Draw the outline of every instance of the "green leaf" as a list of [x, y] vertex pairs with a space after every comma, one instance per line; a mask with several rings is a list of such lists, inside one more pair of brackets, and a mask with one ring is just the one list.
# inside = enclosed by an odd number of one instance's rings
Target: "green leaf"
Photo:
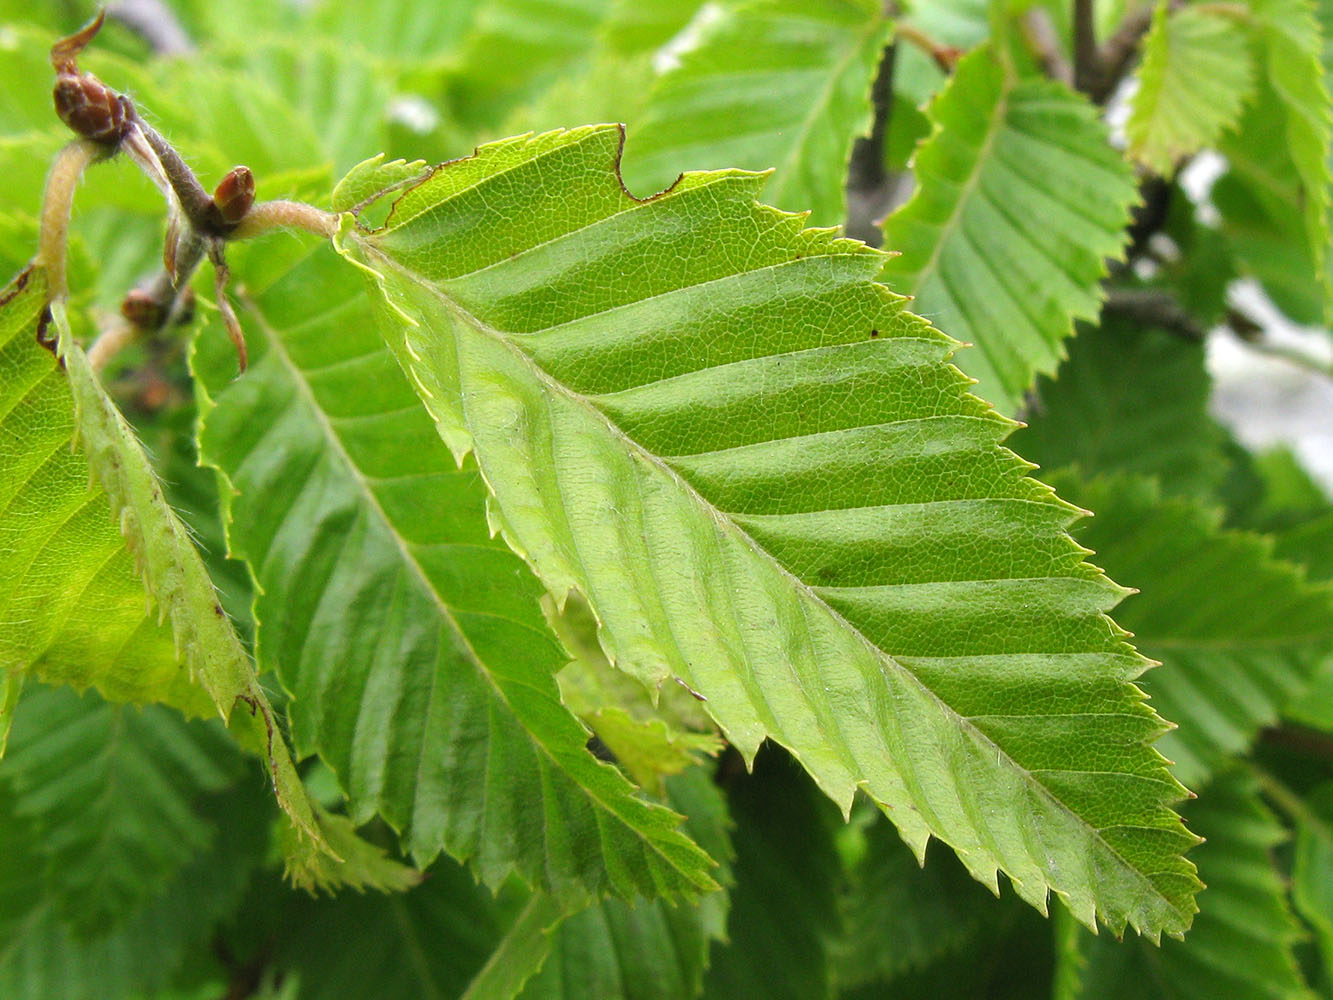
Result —
[[1130, 114], [1126, 126], [1130, 154], [1142, 164], [1167, 177], [1182, 158], [1215, 144], [1222, 132], [1236, 122], [1253, 86], [1253, 63], [1250, 40], [1240, 20], [1211, 9], [1186, 8], [1172, 13], [1164, 1], [1156, 9], [1151, 30], [1143, 44], [1143, 60], [1138, 73], [1138, 88], [1130, 100]]
[[403, 160], [385, 161], [384, 155], [380, 154], [357, 165], [336, 186], [332, 198], [332, 210], [339, 213], [352, 211], [387, 190], [402, 186], [415, 179], [420, 179], [428, 170], [426, 163], [420, 160], [410, 162]]
[[1179, 336], [1107, 316], [1099, 327], [1081, 326], [1056, 376], [1039, 380], [1028, 426], [1017, 431], [1008, 443], [1019, 453], [1049, 470], [1075, 464], [1088, 476], [1109, 472], [1160, 477], [1165, 492], [1208, 496], [1226, 475], [1225, 433], [1213, 420], [1207, 410], [1211, 381], [1206, 370], [1204, 344], [1188, 342]]
[[847, 164], [854, 139], [871, 128], [870, 87], [893, 25], [877, 0], [761, 0], [709, 9], [717, 15], [696, 21], [698, 36], [673, 69], [662, 75], [653, 90], [642, 124], [631, 127], [624, 175], [631, 189], [643, 195], [666, 187], [684, 170], [701, 166], [776, 169], [767, 194], [775, 205], [793, 211], [809, 211], [814, 224], [832, 226], [845, 221], [844, 188]]
[[[550, 954], [542, 968], [521, 993], [522, 1000], [674, 1000], [699, 996], [712, 942], [726, 937], [729, 900], [726, 891], [715, 891], [692, 905], [670, 905], [661, 900], [637, 901], [631, 905], [616, 899], [604, 901], [570, 917], [551, 933]], [[669, 780], [669, 803], [689, 817], [685, 829], [721, 863], [720, 881], [731, 883], [730, 861], [734, 855], [728, 833], [729, 819], [726, 805], [712, 780], [711, 769], [696, 767]]]
[[1220, 210], [1238, 259], [1262, 281], [1281, 307], [1300, 322], [1316, 322], [1323, 316], [1330, 298], [1325, 249], [1329, 241], [1330, 123], [1329, 96], [1324, 84], [1319, 31], [1308, 0], [1249, 0], [1261, 71], [1255, 100], [1249, 106], [1236, 133], [1220, 145], [1232, 169], [1214, 188], [1213, 199]]
[[321, 4], [315, 12], [311, 27], [320, 34], [336, 39], [343, 45], [358, 47], [379, 58], [395, 62], [438, 62], [452, 57], [476, 17], [477, 8], [483, 6], [480, 0], [450, 0], [446, 3], [424, 4], [416, 0], [341, 0], [337, 3]]
[[90, 693], [81, 698], [68, 689], [41, 687], [28, 693], [13, 732], [13, 753], [0, 768], [0, 778], [13, 788], [15, 814], [25, 818], [40, 837], [38, 852], [51, 879], [46, 896], [55, 902], [64, 921], [83, 934], [108, 928], [140, 904], [158, 893], [183, 865], [208, 846], [215, 831], [193, 811], [195, 797], [221, 789], [237, 778], [240, 760], [230, 740], [212, 725], [185, 722], [175, 711], [152, 705], [142, 710], [112, 705]]
[[1324, 782], [1307, 795], [1305, 802], [1309, 810], [1308, 815], [1297, 817], [1295, 854], [1292, 875], [1292, 900], [1295, 907], [1314, 929], [1317, 943], [1326, 969], [1333, 969], [1333, 782]]
[[1207, 884], [1193, 929], [1182, 941], [1166, 940], [1159, 949], [1134, 940], [1120, 942], [1083, 933], [1082, 944], [1086, 965], [1081, 976], [1081, 989], [1067, 1000], [1113, 1000], [1255, 997], [1313, 1000], [1313, 995], [1303, 983], [1291, 949], [1303, 934], [1288, 907], [1283, 879], [1274, 866], [1270, 851], [1286, 837], [1281, 825], [1258, 798], [1254, 780], [1234, 772], [1214, 780], [1205, 794], [1185, 811], [1192, 827], [1207, 839], [1196, 853], [1200, 876]]
[[378, 336], [361, 282], [336, 256], [322, 249], [244, 304], [253, 360], [244, 378], [236, 381], [223, 336], [206, 334], [197, 341], [202, 455], [226, 476], [230, 547], [257, 575], [257, 655], [291, 693], [292, 736], [301, 753], [316, 752], [336, 771], [356, 824], [380, 812], [402, 835], [407, 849], [424, 865], [441, 850], [473, 864], [485, 883], [497, 888], [512, 871], [563, 898], [602, 893], [686, 896], [713, 886], [709, 859], [676, 829], [675, 815], [638, 797], [628, 780], [586, 752], [587, 733], [561, 704], [553, 674], [566, 662], [541, 617], [536, 582], [503, 544], [488, 537], [482, 514], [485, 493], [474, 468], [458, 469]]
[[501, 940], [506, 917], [505, 908], [462, 867], [444, 858], [432, 866], [422, 884], [404, 894], [343, 894], [333, 899], [304, 898], [288, 893], [262, 905], [253, 917], [263, 931], [254, 950], [272, 952], [269, 962], [284, 980], [299, 979], [299, 1000], [343, 1000], [369, 983], [377, 1000], [408, 1000], [460, 996]]
[[40, 886], [45, 867], [37, 846], [37, 834], [12, 813], [10, 797], [0, 793], [0, 995], [9, 1000], [111, 1000], [149, 995], [165, 988], [191, 956], [207, 950], [217, 922], [235, 910], [254, 870], [268, 849], [267, 830], [274, 811], [271, 794], [260, 783], [243, 781], [224, 794], [197, 798], [193, 807], [201, 821], [217, 831], [208, 850], [196, 855], [173, 876], [162, 892], [146, 902], [115, 927], [90, 936], [77, 936], [59, 916], [57, 904]]
[[51, 305], [60, 355], [73, 399], [76, 426], [91, 469], [103, 486], [127, 542], [143, 572], [145, 587], [171, 622], [178, 660], [188, 666], [192, 678], [208, 693], [222, 718], [229, 721], [237, 701], [243, 701], [251, 710], [279, 804], [303, 836], [309, 857], [291, 859], [294, 878], [302, 881], [304, 864], [325, 847], [308, 799], [250, 659], [218, 601], [213, 585], [185, 526], [166, 501], [159, 481], [128, 423], [105, 392], [68, 328], [63, 301]]
[[585, 603], [571, 598], [562, 613], [556, 611], [548, 597], [543, 603], [547, 618], [573, 660], [556, 675], [563, 703], [590, 728], [637, 784], [662, 796], [666, 777], [680, 773], [695, 762], [697, 754], [717, 755], [723, 745], [701, 704], [680, 685], [666, 685], [651, 694], [638, 680], [612, 666], [597, 643], [596, 622]]
[[987, 924], [988, 905], [995, 903], [952, 857], [933, 852], [922, 867], [883, 817], [865, 829], [861, 853], [847, 874], [848, 888], [838, 897], [841, 933], [832, 950], [833, 978], [841, 990], [881, 980], [892, 980], [910, 970], [921, 969], [949, 954], [957, 955], [976, 946], [975, 938], [981, 930], [996, 931]]
[[602, 28], [602, 42], [607, 49], [623, 54], [631, 54], [651, 51], [669, 42], [676, 34], [684, 29], [703, 5], [703, 0], [614, 0]]
[[551, 936], [568, 916], [564, 909], [549, 896], [542, 893], [534, 893], [506, 930], [504, 936], [492, 951], [485, 965], [472, 980], [463, 996], [463, 1000], [513, 1000], [544, 964], [551, 950]]
[[612, 0], [493, 0], [480, 6], [451, 73], [447, 94], [452, 106], [462, 122], [484, 131], [492, 131], [511, 109], [529, 99], [593, 48], [599, 29], [610, 8]]
[[1244, 753], [1260, 728], [1275, 721], [1287, 702], [1303, 692], [1318, 665], [1333, 646], [1333, 586], [1308, 584], [1299, 568], [1271, 557], [1272, 541], [1258, 535], [1220, 529], [1220, 512], [1189, 499], [1162, 498], [1154, 481], [1137, 477], [1105, 477], [1085, 483], [1066, 473], [1053, 478], [1063, 492], [1098, 513], [1074, 533], [1118, 579], [1143, 583], [1144, 592], [1127, 600], [1117, 616], [1143, 650], [1164, 663], [1142, 681], [1157, 707], [1180, 726], [1159, 742], [1162, 752], [1175, 761], [1174, 774], [1191, 785], [1203, 782], [1231, 756]]
[[14, 714], [24, 683], [24, 675], [17, 671], [0, 671], [0, 760], [6, 752]]
[[[1285, 129], [1285, 149], [1299, 178], [1298, 203], [1302, 208], [1308, 243], [1314, 257], [1316, 273], [1324, 274], [1324, 259], [1329, 237], [1328, 215], [1330, 192], [1330, 140], [1333, 133], [1333, 113], [1330, 109], [1330, 96], [1323, 80], [1321, 35], [1311, 0], [1248, 0], [1261, 29], [1260, 36], [1268, 85], [1278, 104], [1278, 116]], [[1237, 141], [1244, 144], [1243, 134]]]
[[962, 369], [980, 381], [975, 391], [1006, 413], [1014, 413], [1036, 374], [1053, 372], [1076, 319], [1094, 319], [1099, 311], [1107, 259], [1121, 257], [1130, 208], [1136, 198], [1133, 174], [1109, 143], [1106, 129], [1085, 99], [1056, 81], [1017, 78], [987, 46], [961, 60], [951, 82], [929, 108], [936, 130], [915, 155], [916, 192], [884, 222], [884, 248], [901, 252], [885, 264], [882, 280], [897, 292], [913, 296], [916, 311], [975, 348], [958, 356]]
[[1163, 728], [1129, 682], [1145, 665], [1104, 614], [1124, 593], [1088, 564], [1063, 529], [1078, 512], [1023, 475], [1028, 467], [998, 444], [1011, 425], [965, 391], [965, 379], [946, 363], [952, 345], [873, 281], [884, 255], [754, 202], [762, 178], [737, 171], [689, 174], [667, 194], [643, 203], [626, 195], [614, 170], [621, 135], [615, 128], [593, 127], [490, 144], [401, 196], [383, 232], [342, 234], [346, 252], [371, 269], [385, 296], [384, 329], [444, 438], [460, 455], [472, 447], [495, 498], [491, 518], [555, 596], [583, 593], [602, 624], [602, 644], [615, 664], [653, 686], [675, 676], [704, 697], [707, 710], [747, 759], [770, 736], [795, 754], [844, 811], [860, 787], [884, 806], [919, 857], [932, 834], [956, 847], [974, 876], [991, 885], [1002, 867], [1024, 899], [1041, 908], [1054, 888], [1090, 923], [1095, 909], [1116, 929], [1129, 920], [1150, 935], [1188, 925], [1194, 876], [1180, 854], [1192, 841], [1165, 804], [1181, 792], [1148, 744]]
[[814, 1000], [830, 996], [828, 942], [838, 929], [836, 890], [839, 871], [832, 831], [839, 818], [788, 756], [770, 749], [759, 756], [750, 775], [732, 773], [725, 782], [728, 788], [728, 804], [736, 825], [736, 888], [732, 891], [727, 944], [715, 950], [705, 983], [704, 996], [710, 1000], [738, 997], [764, 997], [774, 1000]]
[[[330, 892], [346, 887], [360, 892], [370, 889], [382, 892], [403, 892], [421, 882], [422, 874], [394, 859], [383, 849], [358, 836], [355, 825], [345, 816], [330, 813], [315, 803], [315, 811], [321, 831], [332, 854], [317, 854], [309, 862], [304, 876], [305, 888]], [[300, 856], [302, 848], [297, 830], [289, 824], [278, 829], [284, 856]]]
[[0, 547], [7, 555], [0, 563], [0, 670], [26, 672], [47, 683], [92, 686], [112, 701], [165, 702], [197, 716], [212, 713], [211, 699], [178, 666], [170, 631], [157, 625], [126, 543], [109, 514], [106, 493], [90, 483], [89, 463], [83, 450], [74, 448], [74, 408], [69, 382], [55, 357], [35, 340], [47, 304], [44, 271], [33, 270], [22, 273], [0, 298]]

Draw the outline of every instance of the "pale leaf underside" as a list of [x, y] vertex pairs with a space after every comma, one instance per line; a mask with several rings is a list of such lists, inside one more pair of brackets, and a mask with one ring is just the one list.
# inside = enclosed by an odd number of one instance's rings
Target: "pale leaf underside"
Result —
[[554, 673], [566, 662], [538, 610], [539, 587], [519, 560], [484, 530], [484, 492], [474, 469], [458, 470], [380, 338], [361, 281], [327, 249], [309, 257], [245, 305], [253, 361], [244, 379], [234, 381], [222, 336], [201, 336], [195, 370], [201, 381], [201, 452], [228, 477], [229, 545], [254, 568], [259, 591], [255, 609], [258, 657], [291, 691], [292, 733], [300, 751], [318, 751], [337, 773], [358, 823], [378, 812], [403, 833], [404, 844], [422, 864], [443, 850], [473, 865], [487, 885], [498, 888], [512, 871], [561, 898], [603, 893], [682, 896], [713, 887], [709, 859], [676, 829], [677, 816], [638, 797], [629, 781], [585, 750], [587, 734], [560, 703]]
[[966, 392], [966, 379], [947, 363], [954, 343], [903, 309], [903, 301], [873, 282], [884, 256], [754, 202], [763, 178], [737, 171], [687, 175], [667, 193], [641, 203], [624, 193], [617, 172], [621, 136], [615, 128], [593, 127], [497, 143], [443, 167], [400, 198], [382, 232], [343, 231], [344, 251], [372, 271], [386, 300], [384, 330], [451, 448], [474, 450], [493, 496], [492, 519], [555, 595], [580, 591], [597, 614], [611, 660], [653, 685], [673, 675], [706, 698], [706, 708], [747, 758], [770, 736], [788, 747], [844, 810], [860, 788], [881, 804], [918, 855], [933, 833], [953, 846], [976, 877], [993, 885], [997, 867], [1039, 908], [1053, 888], [1084, 921], [1178, 933], [1188, 925], [1197, 883], [1181, 852], [1194, 841], [1166, 805], [1181, 792], [1149, 744], [1164, 728], [1130, 682], [1145, 665], [1105, 614], [1124, 593], [1088, 563], [1064, 530], [1078, 512], [1024, 475], [1029, 467], [999, 444], [1012, 425]]

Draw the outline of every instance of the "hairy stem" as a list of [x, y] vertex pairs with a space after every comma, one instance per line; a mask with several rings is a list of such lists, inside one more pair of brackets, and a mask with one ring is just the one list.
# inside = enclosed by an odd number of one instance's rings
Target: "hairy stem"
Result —
[[87, 351], [87, 360], [93, 371], [99, 374], [103, 371], [110, 360], [122, 349], [134, 341], [141, 332], [137, 326], [118, 316], [113, 318], [110, 324], [99, 333]]
[[299, 228], [325, 238], [332, 238], [337, 230], [338, 216], [304, 203], [282, 200], [254, 204], [230, 236], [233, 239], [244, 239], [256, 237], [277, 228]]
[[56, 157], [47, 178], [42, 209], [38, 252], [35, 262], [45, 268], [47, 273], [49, 294], [52, 301], [63, 299], [67, 293], [66, 263], [68, 244], [68, 231], [74, 195], [84, 171], [105, 153], [103, 147], [89, 140], [78, 140], [63, 147]]

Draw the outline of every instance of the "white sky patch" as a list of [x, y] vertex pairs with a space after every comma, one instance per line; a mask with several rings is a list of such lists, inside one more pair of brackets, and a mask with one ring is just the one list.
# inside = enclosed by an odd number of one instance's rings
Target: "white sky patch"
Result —
[[683, 56], [698, 47], [704, 39], [706, 30], [724, 17], [725, 11], [721, 3], [711, 1], [703, 4], [683, 29], [656, 51], [653, 56], [653, 69], [659, 76], [679, 67]]
[[401, 125], [418, 134], [429, 133], [439, 126], [441, 119], [439, 112], [432, 103], [420, 95], [408, 94], [395, 96], [389, 103], [386, 109], [386, 116], [389, 121]]
[[[1207, 343], [1207, 367], [1214, 381], [1210, 404], [1214, 417], [1227, 426], [1248, 449], [1260, 451], [1286, 445], [1309, 472], [1333, 498], [1333, 380], [1281, 358], [1262, 353], [1224, 329], [1211, 334]], [[1276, 348], [1296, 351], [1320, 362], [1333, 363], [1333, 341], [1324, 329], [1300, 327], [1281, 314], [1252, 278], [1233, 283], [1228, 299], [1262, 325], [1264, 340]]]

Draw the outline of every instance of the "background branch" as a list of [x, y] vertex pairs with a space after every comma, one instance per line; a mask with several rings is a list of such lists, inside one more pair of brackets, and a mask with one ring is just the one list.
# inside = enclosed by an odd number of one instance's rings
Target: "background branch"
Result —
[[1101, 61], [1095, 38], [1094, 11], [1094, 0], [1073, 0], [1074, 81], [1076, 88], [1090, 95], [1101, 80]]
[[107, 16], [117, 21], [145, 40], [156, 54], [164, 56], [184, 55], [194, 51], [194, 46], [184, 28], [164, 0], [120, 0], [107, 7]]

